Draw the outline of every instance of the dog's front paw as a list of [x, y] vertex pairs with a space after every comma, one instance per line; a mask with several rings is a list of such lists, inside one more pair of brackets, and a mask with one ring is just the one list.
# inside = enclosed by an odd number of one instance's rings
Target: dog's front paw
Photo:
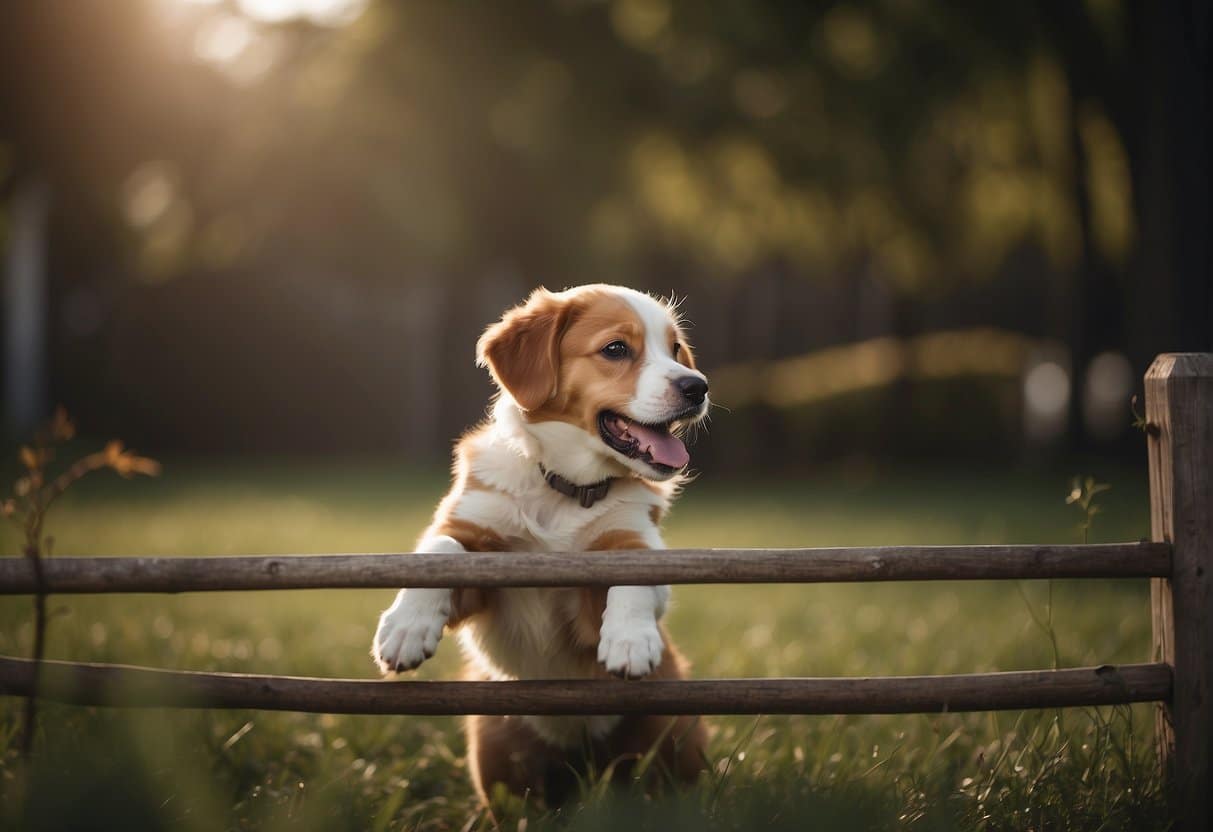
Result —
[[664, 646], [655, 621], [644, 622], [612, 621], [604, 620], [598, 650], [598, 660], [612, 674], [627, 678], [640, 678], [649, 674], [660, 664]]
[[435, 653], [451, 611], [450, 590], [405, 590], [400, 593], [392, 606], [381, 615], [372, 648], [372, 656], [383, 673], [408, 671], [415, 668]]

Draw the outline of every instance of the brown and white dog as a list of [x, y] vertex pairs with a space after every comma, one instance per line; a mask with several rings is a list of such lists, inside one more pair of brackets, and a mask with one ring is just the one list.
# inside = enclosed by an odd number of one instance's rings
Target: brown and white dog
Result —
[[[557, 293], [540, 289], [486, 330], [477, 346], [478, 363], [488, 369], [500, 390], [488, 419], [456, 444], [453, 485], [416, 547], [419, 552], [663, 549], [658, 526], [680, 486], [689, 455], [678, 434], [708, 412], [708, 389], [672, 305], [628, 288], [591, 284]], [[435, 652], [445, 626], [458, 627], [461, 646], [475, 676], [488, 679], [598, 678], [610, 674], [632, 678], [682, 678], [687, 667], [659, 623], [671, 595], [669, 587], [618, 586], [610, 588], [404, 589], [380, 618], [371, 653], [384, 673], [412, 670]], [[617, 774], [660, 742], [657, 758], [674, 778], [693, 781], [702, 767], [704, 732], [698, 721], [686, 717], [469, 717], [468, 726], [469, 767], [477, 791], [485, 801], [495, 783], [558, 803], [574, 784], [573, 772], [590, 761], [601, 771], [614, 762]]]

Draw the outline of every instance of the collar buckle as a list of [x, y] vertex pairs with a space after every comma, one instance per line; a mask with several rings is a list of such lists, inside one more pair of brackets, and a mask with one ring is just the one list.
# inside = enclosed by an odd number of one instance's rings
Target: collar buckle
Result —
[[540, 471], [549, 487], [561, 494], [577, 499], [579, 504], [582, 508], [590, 508], [598, 501], [606, 497], [613, 479], [608, 478], [597, 483], [586, 485], [577, 485], [556, 473], [548, 470], [540, 463]]

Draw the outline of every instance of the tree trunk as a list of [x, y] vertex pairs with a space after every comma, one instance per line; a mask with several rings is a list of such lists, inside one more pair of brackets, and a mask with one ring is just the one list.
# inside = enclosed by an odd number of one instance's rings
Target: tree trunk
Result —
[[11, 202], [11, 227], [5, 266], [3, 294], [5, 344], [4, 351], [4, 423], [14, 435], [25, 435], [45, 416], [47, 388], [46, 369], [47, 294], [45, 261], [46, 253], [46, 229], [50, 203], [50, 188], [41, 180], [32, 177], [18, 183]]
[[1135, 310], [1134, 355], [1139, 361], [1163, 351], [1203, 352], [1213, 350], [1213, 259], [1209, 234], [1213, 188], [1208, 160], [1213, 124], [1209, 59], [1210, 14], [1202, 0], [1160, 3], [1143, 0], [1130, 6], [1131, 53], [1140, 59], [1136, 88], [1139, 103], [1133, 125], [1137, 140], [1129, 143], [1140, 245], [1132, 301]]

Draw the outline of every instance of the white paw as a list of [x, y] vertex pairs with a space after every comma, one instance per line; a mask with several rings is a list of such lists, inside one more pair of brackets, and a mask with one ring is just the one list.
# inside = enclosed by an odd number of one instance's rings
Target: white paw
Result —
[[451, 594], [449, 590], [416, 589], [401, 591], [392, 606], [381, 615], [372, 648], [373, 658], [384, 673], [401, 672], [413, 669], [434, 654], [451, 611]]
[[655, 621], [640, 622], [625, 620], [613, 620], [609, 615], [604, 617], [598, 650], [598, 660], [612, 674], [628, 678], [640, 678], [649, 674], [660, 664], [663, 650], [663, 643]]

